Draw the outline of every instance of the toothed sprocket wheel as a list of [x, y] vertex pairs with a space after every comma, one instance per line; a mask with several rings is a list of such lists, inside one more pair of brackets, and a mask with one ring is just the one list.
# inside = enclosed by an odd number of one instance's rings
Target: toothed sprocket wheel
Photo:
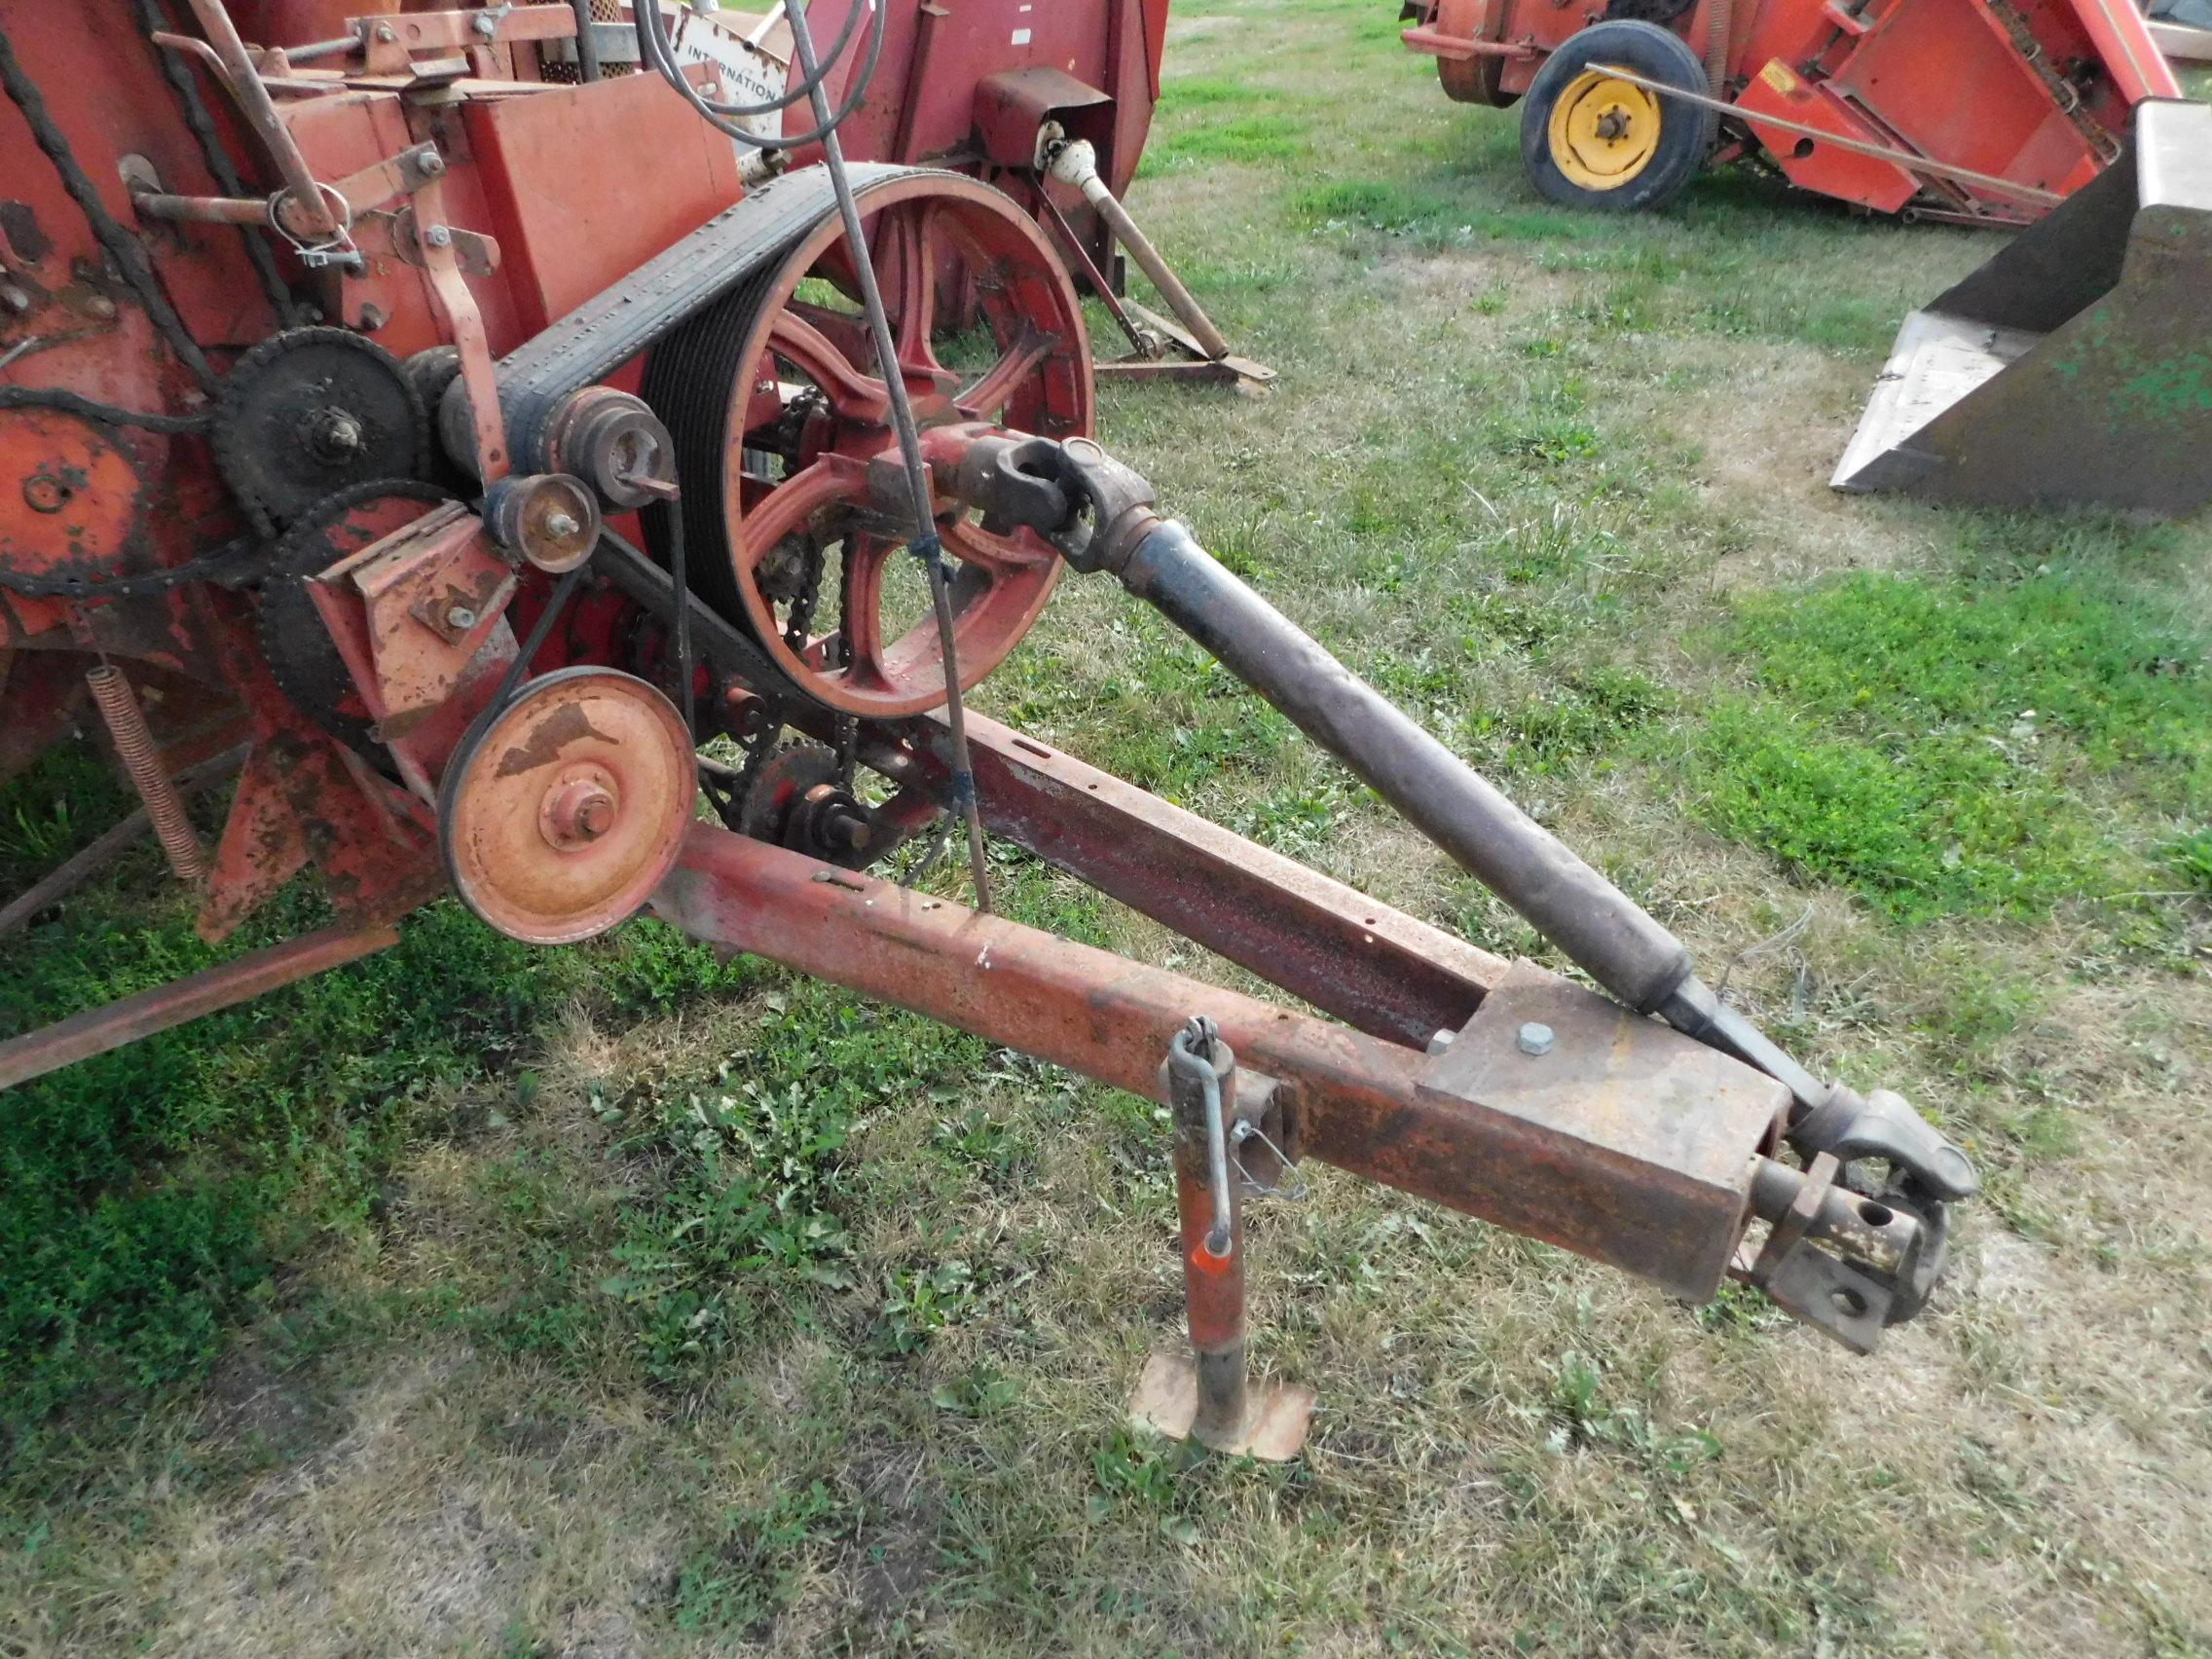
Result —
[[292, 525], [340, 491], [382, 480], [419, 478], [427, 464], [429, 427], [422, 395], [403, 364], [372, 341], [338, 327], [312, 327], [283, 331], [261, 342], [237, 361], [220, 388], [209, 436], [217, 467], [258, 532], [266, 535]]
[[349, 747], [367, 754], [378, 748], [374, 721], [309, 591], [308, 581], [332, 565], [422, 516], [427, 509], [454, 498], [449, 491], [410, 480], [380, 480], [346, 491], [297, 525], [276, 544], [259, 593], [254, 629], [264, 658], [280, 691], [305, 717]]
[[860, 869], [888, 850], [894, 837], [875, 812], [847, 787], [837, 754], [823, 745], [801, 742], [780, 747], [759, 768], [740, 803], [736, 827], [741, 833], [845, 867]]

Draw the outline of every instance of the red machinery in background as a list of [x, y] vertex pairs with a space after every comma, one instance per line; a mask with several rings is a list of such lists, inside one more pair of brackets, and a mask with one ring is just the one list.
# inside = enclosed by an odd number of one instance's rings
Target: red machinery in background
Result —
[[1801, 187], [1877, 211], [1976, 223], [2028, 223], [2081, 187], [2120, 155], [2138, 102], [2182, 94], [2133, 0], [1405, 0], [1406, 46], [1435, 58], [1448, 96], [1503, 108], [1523, 99], [1523, 160], [1536, 188], [1557, 202], [1619, 210], [1656, 206], [1674, 198], [1710, 157], [1756, 157]]
[[[1074, 285], [1040, 225], [1003, 193], [959, 170], [841, 161], [832, 135], [870, 104], [867, 75], [813, 71], [803, 13], [791, 21], [820, 164], [740, 173], [735, 121], [759, 111], [714, 63], [682, 64], [652, 12], [632, 19], [646, 73], [596, 75], [569, 5], [365, 16], [328, 42], [249, 48], [220, 0], [0, 0], [0, 774], [69, 737], [92, 704], [210, 940], [312, 867], [337, 918], [325, 929], [0, 1043], [0, 1089], [390, 943], [408, 911], [449, 890], [491, 927], [543, 945], [589, 939], [646, 907], [694, 936], [762, 955], [1171, 1104], [1194, 1362], [1152, 1375], [1144, 1410], [1213, 1444], [1284, 1456], [1304, 1433], [1298, 1399], [1245, 1387], [1240, 1204], [1309, 1156], [1572, 1249], [1695, 1299], [1737, 1277], [1859, 1351], [1924, 1308], [1943, 1264], [1948, 1207], [1975, 1188], [1969, 1160], [1896, 1094], [1818, 1080], [1701, 980], [1682, 942], [1203, 552], [1092, 439], [1090, 351]], [[963, 708], [962, 695], [1015, 647], [1066, 569], [1109, 574], [1193, 638], [1546, 935], [1601, 990], [1478, 949]], [[987, 913], [984, 831], [1020, 845], [1291, 994], [1289, 1007], [1117, 957]], [[966, 822], [976, 908], [875, 874], [905, 843]], [[238, 769], [210, 855], [182, 797]], [[1030, 154], [1061, 166], [1065, 106], [1025, 105]], [[0, 931], [52, 913], [68, 870], [0, 909]]]
[[[1169, 0], [1087, 0], [1082, 4], [971, 0], [951, 9], [922, 0], [886, 0], [878, 66], [871, 71], [861, 51], [839, 55], [825, 84], [834, 105], [866, 74], [869, 92], [839, 129], [848, 159], [949, 168], [991, 182], [1040, 221], [1087, 288], [1100, 297], [1131, 345], [1129, 355], [1094, 366], [1104, 377], [1269, 382], [1271, 372], [1232, 353], [1227, 341], [1120, 203], [1142, 156], [1158, 98]], [[545, 36], [555, 6], [530, 6], [532, 34], [463, 42], [476, 70], [532, 82], [623, 77], [638, 70], [640, 55], [628, 0], [571, 0], [579, 24], [569, 36]], [[761, 13], [661, 2], [678, 59], [720, 74], [736, 92], [762, 98], [792, 84], [790, 35], [780, 3]], [[237, 9], [243, 34], [285, 51], [289, 63], [313, 62], [353, 38], [359, 0], [259, 0]], [[872, 14], [856, 0], [820, 0], [812, 16], [818, 32], [832, 39], [851, 27], [856, 39]], [[741, 123], [763, 137], [802, 138], [811, 124], [802, 101]], [[1124, 297], [1124, 251], [1151, 277], [1172, 314], [1164, 317]], [[387, 44], [418, 47], [452, 32], [450, 12], [413, 3], [399, 9], [424, 33]], [[820, 145], [795, 141], [766, 168], [820, 161]]]

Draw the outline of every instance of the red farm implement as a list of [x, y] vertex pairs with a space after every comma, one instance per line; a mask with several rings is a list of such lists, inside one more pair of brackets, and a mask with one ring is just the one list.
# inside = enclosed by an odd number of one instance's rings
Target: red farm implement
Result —
[[1503, 108], [1521, 101], [1524, 161], [1533, 184], [1554, 201], [1615, 210], [1653, 207], [1673, 199], [1710, 159], [1756, 158], [1800, 187], [1875, 211], [1973, 223], [2021, 224], [2039, 217], [2120, 157], [2137, 103], [2181, 95], [2172, 72], [2131, 0], [1606, 0], [1562, 5], [1521, 0], [1408, 0], [1406, 45], [1436, 59], [1449, 96]]
[[[639, 73], [608, 74], [584, 6], [526, 6], [359, 17], [250, 46], [219, 0], [0, 1], [0, 756], [12, 769], [83, 723], [103, 726], [210, 939], [310, 870], [339, 917], [327, 930], [0, 1043], [0, 1088], [385, 946], [413, 908], [449, 891], [491, 927], [552, 947], [649, 910], [696, 937], [762, 955], [1171, 1104], [1195, 1360], [1153, 1373], [1146, 1409], [1212, 1443], [1281, 1455], [1303, 1432], [1298, 1400], [1244, 1386], [1242, 1204], [1315, 1158], [1704, 1299], [1734, 1276], [1860, 1351], [1923, 1308], [1943, 1262], [1946, 1207], [1974, 1190], [1969, 1161], [1896, 1094], [1819, 1080], [1714, 993], [1670, 933], [1214, 561], [1092, 439], [1090, 353], [1071, 276], [1039, 221], [977, 171], [843, 158], [837, 129], [925, 71], [916, 34], [793, 17], [781, 141], [821, 161], [740, 168], [765, 102], [713, 64], [686, 64], [656, 12], [631, 19]], [[1486, 953], [965, 709], [963, 697], [1034, 624], [1066, 570], [1107, 575], [1185, 631], [1537, 927], [1600, 988]], [[1269, 1002], [1091, 949], [989, 913], [984, 835], [1023, 846], [1289, 993]], [[1075, 131], [1064, 103], [1022, 104], [1020, 143], [979, 135], [1007, 114], [955, 60], [925, 70], [958, 84], [974, 151], [1046, 157]], [[901, 886], [886, 861], [964, 835], [974, 906]], [[211, 849], [181, 803], [238, 771]], [[930, 598], [918, 614], [889, 601], [894, 573], [919, 571]], [[15, 919], [51, 917], [63, 882], [33, 895]], [[697, 753], [727, 736], [741, 762]]]

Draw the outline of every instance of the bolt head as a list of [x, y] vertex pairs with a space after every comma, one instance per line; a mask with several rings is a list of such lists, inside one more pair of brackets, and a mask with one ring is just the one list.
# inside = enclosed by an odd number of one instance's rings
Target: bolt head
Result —
[[32, 475], [24, 481], [21, 492], [24, 502], [31, 510], [44, 514], [57, 513], [66, 505], [73, 493], [66, 484], [47, 473], [41, 472]]
[[441, 224], [428, 227], [424, 234], [424, 239], [429, 246], [442, 249], [450, 246], [454, 239], [450, 227]]
[[457, 605], [448, 608], [445, 614], [445, 620], [448, 626], [456, 630], [463, 631], [473, 628], [478, 620], [476, 612], [468, 607]]
[[489, 39], [496, 36], [498, 29], [498, 18], [489, 12], [481, 12], [474, 18], [472, 25], [475, 32]]
[[1557, 1039], [1552, 1027], [1540, 1022], [1530, 1021], [1522, 1023], [1516, 1037], [1521, 1051], [1531, 1056], [1541, 1056], [1550, 1052]]
[[334, 408], [323, 411], [309, 432], [310, 445], [318, 456], [332, 462], [341, 462], [357, 455], [365, 442], [366, 432], [360, 420], [346, 410]]
[[30, 297], [20, 288], [9, 284], [0, 286], [0, 305], [4, 305], [11, 312], [20, 313], [29, 310], [31, 305]]
[[419, 160], [419, 169], [424, 175], [433, 177], [442, 175], [446, 169], [446, 164], [441, 154], [434, 150], [425, 152]]
[[614, 827], [618, 813], [618, 799], [604, 783], [593, 777], [573, 777], [561, 784], [545, 800], [540, 810], [541, 829], [556, 849], [573, 851], [604, 836]]
[[548, 516], [544, 525], [547, 534], [558, 540], [565, 540], [578, 534], [582, 526], [571, 514], [556, 511]]
[[388, 23], [382, 23], [377, 25], [374, 32], [375, 38], [379, 43], [389, 44], [395, 41], [397, 37], [393, 26]]

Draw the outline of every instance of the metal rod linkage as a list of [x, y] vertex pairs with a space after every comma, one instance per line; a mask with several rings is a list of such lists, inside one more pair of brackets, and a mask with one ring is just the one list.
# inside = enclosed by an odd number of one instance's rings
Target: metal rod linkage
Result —
[[956, 809], [966, 822], [972, 877], [980, 909], [991, 908], [982, 830], [968, 750], [964, 698], [959, 680], [956, 634], [948, 576], [937, 532], [927, 465], [858, 206], [849, 180], [828, 95], [823, 87], [804, 5], [786, 8], [801, 76], [813, 83], [810, 95], [814, 118], [824, 129], [822, 142], [865, 311], [869, 325], [908, 484], [914, 532], [910, 546], [923, 563], [928, 575], [944, 677]]

